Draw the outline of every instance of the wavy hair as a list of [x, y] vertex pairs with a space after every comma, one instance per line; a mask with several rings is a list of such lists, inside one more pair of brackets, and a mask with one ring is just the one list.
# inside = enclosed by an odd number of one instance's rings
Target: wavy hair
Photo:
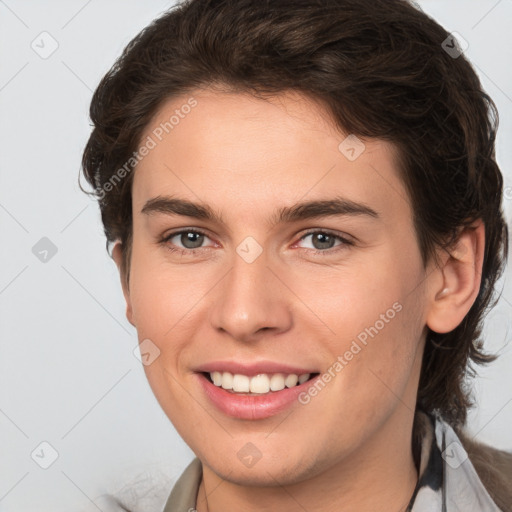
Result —
[[107, 243], [120, 239], [123, 249], [123, 272], [128, 284], [132, 226], [131, 197], [132, 172], [128, 172], [121, 182], [112, 187], [112, 178], [131, 158], [141, 141], [142, 132], [165, 100], [206, 87], [237, 92], [248, 92], [262, 98], [293, 90], [319, 101], [342, 131], [363, 138], [385, 139], [396, 147], [399, 157], [398, 170], [413, 204], [413, 221], [424, 264], [434, 257], [436, 248], [449, 250], [461, 229], [481, 218], [485, 225], [485, 250], [479, 294], [459, 327], [445, 334], [428, 331], [418, 391], [418, 407], [438, 414], [455, 427], [465, 424], [468, 409], [473, 404], [466, 377], [475, 375], [475, 365], [492, 361], [496, 357], [484, 352], [481, 336], [484, 316], [496, 301], [495, 285], [502, 272], [508, 253], [508, 230], [501, 210], [503, 179], [495, 159], [495, 139], [498, 122], [497, 108], [484, 90], [472, 66], [458, 49], [449, 33], [434, 20], [406, 0], [189, 0], [179, 3], [147, 26], [130, 42], [94, 92], [90, 108], [93, 130], [83, 153], [82, 170], [99, 202]]

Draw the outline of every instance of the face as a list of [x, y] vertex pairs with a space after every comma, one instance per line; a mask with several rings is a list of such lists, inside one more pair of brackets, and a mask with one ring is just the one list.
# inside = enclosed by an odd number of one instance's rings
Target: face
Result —
[[[152, 355], [144, 369], [155, 396], [181, 436], [206, 466], [222, 477], [243, 484], [273, 485], [273, 478], [287, 484], [313, 478], [328, 468], [364, 459], [363, 454], [392, 449], [413, 417], [424, 339], [427, 310], [425, 287], [427, 271], [422, 264], [407, 194], [397, 172], [393, 147], [384, 141], [358, 141], [337, 130], [319, 104], [293, 92], [266, 101], [242, 94], [198, 90], [193, 94], [168, 100], [149, 124], [141, 140], [152, 147], [136, 167], [132, 189], [133, 235], [129, 288], [125, 288], [128, 316]], [[173, 127], [161, 130], [174, 114]]]

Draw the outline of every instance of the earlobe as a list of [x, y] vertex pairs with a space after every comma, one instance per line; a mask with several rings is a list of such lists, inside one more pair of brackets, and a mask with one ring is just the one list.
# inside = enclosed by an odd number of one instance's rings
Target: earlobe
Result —
[[480, 288], [485, 242], [485, 228], [483, 222], [480, 220], [473, 225], [462, 230], [455, 246], [442, 256], [442, 264], [434, 271], [437, 278], [430, 279], [430, 305], [427, 316], [427, 325], [433, 332], [444, 333], [452, 331], [461, 323], [469, 311], [477, 297]]
[[131, 302], [130, 293], [125, 273], [123, 271], [123, 266], [122, 264], [124, 255], [123, 254], [123, 249], [122, 245], [120, 241], [116, 241], [114, 246], [112, 250], [112, 257], [118, 269], [120, 276], [121, 284], [123, 293], [126, 303], [126, 318], [135, 328], [135, 324], [133, 320], [133, 312]]

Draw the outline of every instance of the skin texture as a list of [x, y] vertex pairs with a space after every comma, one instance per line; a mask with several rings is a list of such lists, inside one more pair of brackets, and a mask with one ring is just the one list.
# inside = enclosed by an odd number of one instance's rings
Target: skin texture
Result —
[[[133, 239], [129, 286], [121, 275], [129, 321], [136, 327], [139, 341], [149, 338], [160, 350], [160, 357], [144, 368], [154, 394], [176, 429], [203, 463], [203, 478], [198, 497], [197, 511], [344, 511], [405, 510], [418, 479], [411, 451], [412, 424], [427, 325], [438, 332], [448, 332], [460, 323], [478, 294], [485, 231], [480, 223], [462, 232], [453, 254], [439, 250], [439, 264], [422, 265], [407, 194], [397, 172], [391, 143], [366, 139], [364, 152], [352, 162], [337, 148], [347, 135], [339, 132], [319, 104], [292, 91], [265, 101], [245, 94], [203, 90], [193, 92], [197, 104], [137, 165], [132, 189]], [[256, 361], [264, 359], [327, 371], [365, 328], [369, 328], [397, 302], [402, 308], [306, 406], [299, 403], [267, 419], [241, 420], [224, 415], [205, 397], [193, 368], [213, 360]], [[278, 209], [305, 200], [333, 199], [336, 195], [369, 206], [378, 213], [378, 219], [365, 215], [332, 216], [270, 226], [269, 222]], [[222, 223], [160, 213], [140, 213], [148, 199], [167, 195], [207, 204], [222, 217]], [[322, 254], [314, 254], [313, 236], [304, 236], [309, 229], [326, 229], [353, 242], [350, 246], [336, 239]], [[141, 140], [188, 101], [189, 95], [166, 101], [149, 124]], [[163, 243], [163, 236], [185, 228], [197, 228], [207, 233], [199, 250], [178, 235]], [[252, 236], [264, 251], [249, 264], [235, 250], [247, 236]], [[261, 459], [251, 467], [244, 466], [236, 454], [249, 441], [261, 452]], [[112, 253], [119, 267], [123, 248], [119, 242]], [[172, 246], [189, 252], [183, 255], [169, 250]]]

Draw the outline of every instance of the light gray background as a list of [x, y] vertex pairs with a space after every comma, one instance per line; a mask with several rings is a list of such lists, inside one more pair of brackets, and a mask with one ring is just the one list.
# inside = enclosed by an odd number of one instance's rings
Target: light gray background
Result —
[[[159, 510], [172, 484], [194, 455], [183, 443], [153, 397], [141, 366], [132, 352], [137, 344], [136, 332], [125, 318], [124, 304], [116, 268], [106, 253], [98, 207], [78, 189], [77, 180], [82, 150], [89, 134], [88, 108], [93, 89], [132, 37], [174, 2], [157, 0], [151, 2], [111, 0], [33, 1], [0, 0], [0, 223], [2, 231], [0, 290], [1, 323], [0, 392], [0, 511], [27, 511], [110, 510], [101, 493], [118, 491], [131, 501], [138, 496], [145, 510]], [[450, 31], [458, 31], [470, 45], [465, 53], [475, 65], [485, 88], [497, 104], [501, 120], [496, 153], [508, 187], [505, 207], [509, 224], [512, 217], [512, 66], [511, 34], [512, 1], [425, 0], [417, 3]], [[469, 429], [478, 439], [504, 449], [512, 449], [512, 359], [511, 348], [512, 288], [509, 267], [502, 297], [486, 325], [487, 350], [501, 352], [500, 360], [481, 372], [474, 384], [478, 406], [470, 415]], [[58, 252], [44, 264], [31, 250], [42, 237], [50, 238]], [[53, 42], [41, 33], [46, 30], [58, 44], [57, 50], [44, 60], [31, 47], [32, 41], [48, 50]], [[36, 462], [50, 461], [50, 449], [38, 446], [45, 440], [58, 452], [58, 459], [45, 471]]]

